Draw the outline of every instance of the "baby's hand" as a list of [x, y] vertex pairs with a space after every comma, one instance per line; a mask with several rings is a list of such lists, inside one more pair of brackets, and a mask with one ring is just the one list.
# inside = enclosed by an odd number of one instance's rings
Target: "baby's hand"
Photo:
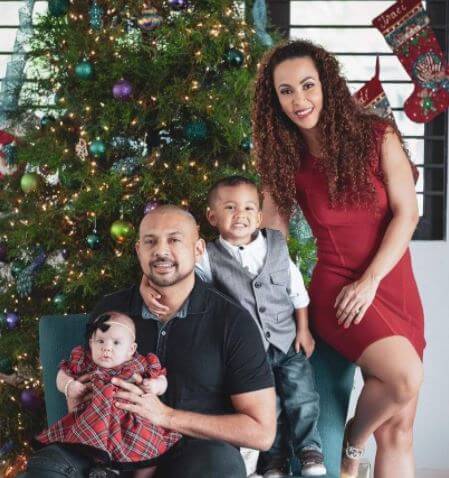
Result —
[[163, 395], [167, 388], [167, 380], [165, 376], [159, 376], [158, 378], [150, 379], [144, 379], [141, 385], [142, 390], [146, 393], [151, 393], [155, 395]]
[[73, 380], [75, 381], [70, 382], [67, 387], [67, 399], [76, 400], [83, 398], [85, 394], [89, 391], [89, 387], [88, 385], [77, 380]]

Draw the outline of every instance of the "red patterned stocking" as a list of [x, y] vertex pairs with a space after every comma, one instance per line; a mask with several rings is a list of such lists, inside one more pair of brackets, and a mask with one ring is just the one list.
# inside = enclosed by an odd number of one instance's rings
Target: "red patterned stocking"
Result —
[[411, 120], [420, 123], [425, 123], [430, 121], [449, 107], [449, 69], [434, 33], [430, 25], [430, 20], [424, 9], [420, 0], [398, 0], [397, 2], [373, 20], [373, 24], [384, 36], [386, 40], [414, 82], [415, 88], [412, 94], [406, 101], [404, 105], [404, 111]]

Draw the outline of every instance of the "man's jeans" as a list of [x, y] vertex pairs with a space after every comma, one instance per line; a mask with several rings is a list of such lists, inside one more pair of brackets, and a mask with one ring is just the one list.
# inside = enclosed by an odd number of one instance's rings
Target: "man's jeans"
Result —
[[[246, 472], [244, 463], [238, 449], [226, 443], [209, 440], [203, 440], [191, 438], [184, 438], [165, 455], [161, 456], [161, 462], [154, 478], [246, 478]], [[94, 465], [91, 460], [79, 453], [57, 444], [53, 444], [45, 447], [36, 452], [30, 459], [26, 472], [18, 478], [89, 478], [89, 472]], [[121, 472], [120, 477], [132, 477], [134, 472]]]
[[321, 440], [317, 427], [319, 415], [319, 396], [316, 390], [313, 370], [309, 361], [302, 352], [296, 353], [292, 344], [286, 355], [271, 344], [267, 352], [269, 361], [273, 371], [275, 379], [278, 411], [278, 423], [276, 437], [273, 445], [269, 451], [260, 454], [258, 468], [260, 470], [265, 468], [265, 464], [273, 463], [282, 463], [293, 454], [297, 457], [302, 449], [315, 449], [321, 451], [322, 447]]

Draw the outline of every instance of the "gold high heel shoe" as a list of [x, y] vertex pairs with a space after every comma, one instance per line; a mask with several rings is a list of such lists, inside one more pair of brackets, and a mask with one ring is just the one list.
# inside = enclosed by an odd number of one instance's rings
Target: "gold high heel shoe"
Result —
[[[364, 449], [362, 448], [355, 447], [349, 444], [349, 430], [352, 424], [353, 418], [352, 418], [346, 423], [345, 430], [343, 439], [342, 460], [342, 465], [344, 460], [344, 459], [355, 460], [360, 460], [364, 453]], [[340, 471], [340, 478], [357, 478], [358, 473], [356, 472], [354, 474], [342, 471]]]

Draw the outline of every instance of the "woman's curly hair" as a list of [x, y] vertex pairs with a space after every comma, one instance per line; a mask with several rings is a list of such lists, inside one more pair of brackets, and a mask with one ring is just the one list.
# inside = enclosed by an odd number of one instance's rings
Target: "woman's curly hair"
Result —
[[323, 106], [318, 125], [322, 141], [319, 168], [327, 177], [330, 206], [335, 207], [349, 204], [360, 205], [372, 205], [375, 200], [375, 190], [369, 171], [376, 149], [376, 139], [374, 133], [373, 124], [382, 122], [389, 126], [402, 138], [394, 122], [365, 111], [354, 100], [344, 79], [341, 74], [338, 61], [326, 50], [308, 41], [297, 40], [282, 43], [266, 53], [260, 64], [255, 89], [252, 111], [252, 123], [254, 150], [263, 188], [271, 193], [282, 214], [290, 215], [296, 202], [295, 173], [300, 166], [301, 158], [307, 150], [307, 146], [298, 128], [282, 110], [274, 87], [273, 74], [277, 65], [288, 59], [304, 57], [311, 57], [318, 72], [323, 92]]

